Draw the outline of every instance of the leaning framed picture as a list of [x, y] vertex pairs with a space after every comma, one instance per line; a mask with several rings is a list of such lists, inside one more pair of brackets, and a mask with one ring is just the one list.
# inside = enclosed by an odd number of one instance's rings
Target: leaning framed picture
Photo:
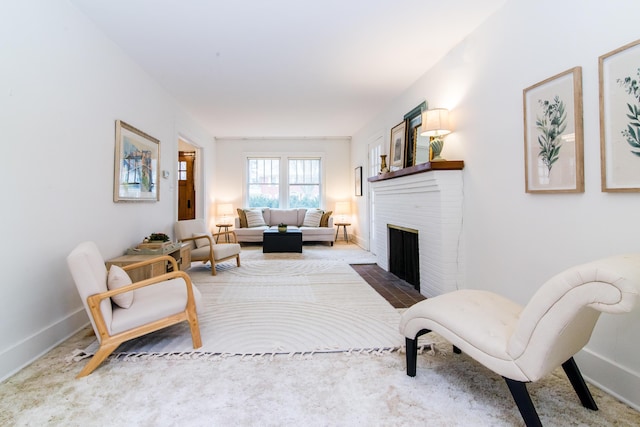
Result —
[[582, 92], [582, 67], [575, 67], [524, 89], [523, 94], [525, 157], [525, 192], [530, 193], [559, 193], [584, 192], [583, 127]]
[[601, 186], [603, 192], [640, 192], [640, 39], [599, 57], [600, 122], [601, 160]]
[[406, 120], [391, 128], [390, 155], [390, 166], [396, 169], [402, 168], [404, 164], [405, 136], [406, 126]]
[[160, 141], [122, 121], [116, 120], [115, 160], [114, 183], [114, 202], [129, 201], [159, 201], [159, 164]]
[[359, 166], [355, 168], [354, 176], [355, 190], [355, 196], [362, 196], [362, 166]]

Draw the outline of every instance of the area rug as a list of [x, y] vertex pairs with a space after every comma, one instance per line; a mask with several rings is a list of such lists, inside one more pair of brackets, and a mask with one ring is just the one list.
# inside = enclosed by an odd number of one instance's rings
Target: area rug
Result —
[[[127, 342], [121, 345], [111, 357], [117, 359], [155, 358], [160, 357], [183, 358], [200, 358], [238, 356], [251, 357], [273, 357], [284, 354], [290, 356], [330, 352], [380, 353], [397, 351], [405, 341], [398, 331], [399, 313], [352, 269], [343, 256], [339, 260], [323, 258], [324, 250], [308, 250], [302, 254], [262, 254], [258, 250], [244, 249], [240, 269], [233, 262], [221, 265], [216, 276], [212, 276], [208, 266], [196, 265], [188, 272], [202, 294], [204, 306], [199, 315], [203, 347], [193, 350], [188, 326], [185, 322]], [[76, 355], [77, 360], [89, 356], [97, 350], [97, 341]], [[353, 263], [356, 253], [365, 257], [365, 251], [349, 251]], [[346, 251], [339, 250], [327, 252], [335, 258]]]

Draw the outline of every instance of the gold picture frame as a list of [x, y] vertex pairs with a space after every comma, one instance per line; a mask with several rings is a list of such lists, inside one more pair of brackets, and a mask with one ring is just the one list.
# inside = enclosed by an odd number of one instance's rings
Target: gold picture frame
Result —
[[405, 144], [406, 134], [406, 120], [391, 128], [390, 145], [390, 155], [389, 164], [392, 168], [399, 169], [404, 167]]
[[116, 120], [116, 127], [114, 185], [114, 202], [133, 201], [159, 201], [159, 193], [160, 141], [120, 120]]
[[601, 191], [606, 192], [640, 192], [640, 89], [638, 85], [640, 78], [640, 39], [599, 57], [599, 93], [601, 168]]
[[582, 79], [582, 67], [574, 67], [538, 83], [523, 90], [524, 132], [525, 189], [526, 193], [575, 193], [584, 192], [583, 120]]

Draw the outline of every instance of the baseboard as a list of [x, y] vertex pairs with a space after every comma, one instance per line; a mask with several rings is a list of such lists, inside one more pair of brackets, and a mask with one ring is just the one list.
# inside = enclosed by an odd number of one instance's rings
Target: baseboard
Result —
[[620, 365], [615, 362], [593, 352], [588, 349], [584, 349], [575, 355], [575, 359], [586, 381], [593, 384], [601, 389], [632, 407], [636, 410], [640, 411], [640, 375]]
[[26, 366], [33, 362], [86, 326], [89, 322], [86, 312], [83, 307], [74, 312], [57, 322], [26, 338], [5, 350], [0, 353], [0, 381], [3, 381], [16, 373]]

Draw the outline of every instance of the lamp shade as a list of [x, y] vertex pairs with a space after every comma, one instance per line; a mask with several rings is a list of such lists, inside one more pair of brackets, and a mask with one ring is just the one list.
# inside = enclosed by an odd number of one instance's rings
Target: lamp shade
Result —
[[219, 204], [217, 208], [217, 212], [219, 216], [228, 216], [233, 214], [233, 208], [232, 204], [224, 203], [226, 204]]
[[422, 114], [421, 136], [442, 136], [451, 133], [449, 121], [449, 110], [442, 108], [438, 108], [425, 111]]
[[335, 210], [336, 210], [335, 214], [337, 215], [346, 216], [351, 215], [351, 206], [350, 202], [346, 201], [344, 202], [338, 202], [337, 201]]

